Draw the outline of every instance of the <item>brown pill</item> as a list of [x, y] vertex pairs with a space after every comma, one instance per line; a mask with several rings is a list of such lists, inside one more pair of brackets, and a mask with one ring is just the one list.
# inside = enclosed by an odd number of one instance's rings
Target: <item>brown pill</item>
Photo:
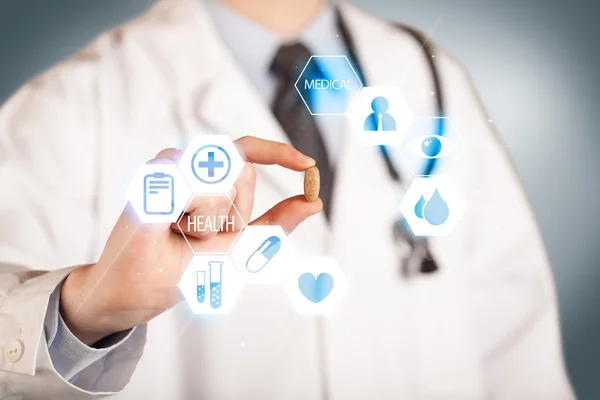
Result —
[[316, 166], [312, 166], [305, 170], [304, 183], [304, 191], [305, 199], [309, 202], [313, 202], [317, 200], [319, 195], [320, 185], [320, 176], [318, 168]]

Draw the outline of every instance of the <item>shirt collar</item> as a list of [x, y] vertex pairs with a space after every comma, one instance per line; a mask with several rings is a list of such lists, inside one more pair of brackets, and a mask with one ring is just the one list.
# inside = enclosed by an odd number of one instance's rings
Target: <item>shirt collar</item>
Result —
[[335, 7], [330, 0], [325, 2], [320, 11], [298, 36], [290, 37], [281, 37], [259, 24], [245, 17], [225, 4], [217, 0], [204, 0], [206, 7], [214, 22], [215, 27], [224, 43], [229, 49], [234, 58], [251, 81], [267, 92], [272, 92], [269, 88], [273, 83], [269, 71], [270, 64], [280, 46], [289, 42], [300, 41], [314, 54], [331, 55], [346, 54], [346, 49], [338, 29]]

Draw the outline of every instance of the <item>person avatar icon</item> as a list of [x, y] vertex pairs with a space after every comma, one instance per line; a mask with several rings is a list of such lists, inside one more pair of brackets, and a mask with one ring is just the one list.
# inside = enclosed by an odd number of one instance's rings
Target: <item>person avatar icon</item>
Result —
[[382, 96], [378, 96], [373, 99], [371, 103], [371, 107], [373, 111], [365, 120], [364, 125], [364, 131], [396, 131], [396, 122], [392, 115], [388, 114], [389, 104], [388, 100]]

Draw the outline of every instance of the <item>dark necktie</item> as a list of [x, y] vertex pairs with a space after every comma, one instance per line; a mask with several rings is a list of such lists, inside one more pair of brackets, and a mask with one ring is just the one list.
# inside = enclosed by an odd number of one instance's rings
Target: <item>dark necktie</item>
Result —
[[[329, 218], [331, 205], [334, 173], [333, 169], [330, 165], [326, 149], [322, 138], [315, 121], [302, 100], [294, 85], [311, 55], [308, 49], [301, 42], [281, 46], [275, 56], [269, 70], [278, 78], [277, 91], [272, 107], [273, 113], [294, 147], [304, 154], [314, 158], [320, 173], [320, 197], [323, 201], [325, 214]], [[304, 72], [312, 78], [322, 77], [317, 67]], [[313, 99], [304, 99], [309, 104]]]

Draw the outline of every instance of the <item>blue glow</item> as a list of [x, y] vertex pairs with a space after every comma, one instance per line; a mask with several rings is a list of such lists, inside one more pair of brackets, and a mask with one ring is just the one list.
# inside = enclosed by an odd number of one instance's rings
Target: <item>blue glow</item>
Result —
[[296, 83], [296, 88], [306, 103], [312, 114], [345, 114], [348, 107], [355, 94], [362, 88], [362, 83], [355, 73], [348, 59], [344, 56], [315, 56], [310, 59]]

